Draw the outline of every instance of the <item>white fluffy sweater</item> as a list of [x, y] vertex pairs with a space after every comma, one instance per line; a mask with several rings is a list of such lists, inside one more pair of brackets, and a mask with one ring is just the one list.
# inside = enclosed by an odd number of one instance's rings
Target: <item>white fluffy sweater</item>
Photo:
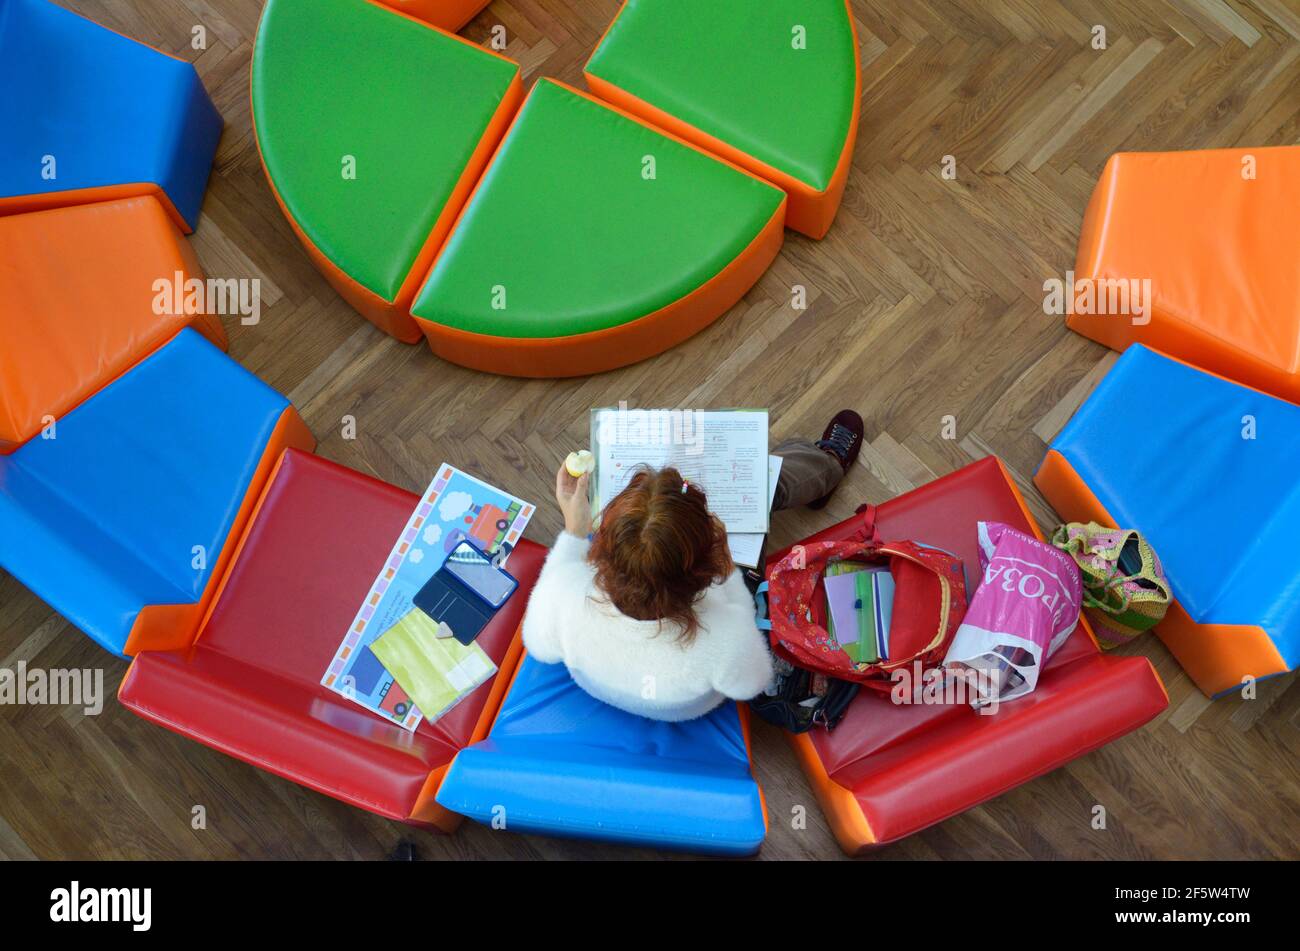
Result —
[[767, 688], [774, 673], [765, 638], [756, 628], [754, 603], [738, 571], [723, 583], [711, 586], [695, 605], [700, 629], [689, 646], [678, 643], [674, 624], [635, 620], [619, 612], [595, 586], [594, 569], [586, 560], [589, 542], [562, 531], [549, 555], [532, 592], [523, 623], [523, 642], [530, 656], [543, 663], [565, 663], [578, 686], [599, 700], [626, 711], [656, 720], [681, 721], [701, 717], [728, 699], [749, 700]]

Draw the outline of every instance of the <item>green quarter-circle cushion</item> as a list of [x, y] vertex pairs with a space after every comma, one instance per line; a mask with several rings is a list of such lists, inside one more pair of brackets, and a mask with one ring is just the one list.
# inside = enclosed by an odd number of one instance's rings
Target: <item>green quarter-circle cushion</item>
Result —
[[268, 0], [259, 29], [252, 68], [252, 99], [258, 143], [268, 176], [289, 216], [327, 261], [368, 291], [386, 301], [394, 302], [518, 74], [518, 66], [470, 43], [365, 0]]
[[[785, 198], [778, 188], [553, 80], [540, 80], [532, 90], [435, 263], [411, 310], [438, 351], [439, 330], [482, 336], [486, 347], [511, 339], [546, 341], [608, 333], [659, 312], [706, 288], [736, 263], [754, 257], [756, 243], [775, 226], [777, 242], [741, 289], [708, 319], [723, 313], [755, 281], [777, 251]], [[616, 351], [576, 372], [593, 372], [644, 358], [650, 352]], [[499, 370], [527, 375], [568, 375], [561, 356], [554, 365]], [[678, 341], [667, 338], [655, 353]]]
[[842, 0], [628, 0], [586, 66], [587, 72], [820, 192], [830, 187], [850, 135], [857, 106], [857, 49], [851, 17]]

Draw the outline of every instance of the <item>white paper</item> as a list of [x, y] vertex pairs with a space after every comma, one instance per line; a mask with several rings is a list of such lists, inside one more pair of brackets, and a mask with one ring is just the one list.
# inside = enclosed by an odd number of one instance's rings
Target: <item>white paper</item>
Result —
[[[766, 533], [732, 533], [727, 536], [733, 561], [742, 567], [757, 568]], [[782, 457], [769, 456], [769, 467], [768, 471], [769, 489], [768, 508], [770, 513], [782, 464]]]
[[625, 487], [639, 467], [663, 468], [670, 465], [706, 492], [710, 510], [721, 519], [730, 533], [767, 533], [771, 490], [768, 478], [768, 413], [764, 410], [634, 410], [621, 408], [594, 410], [591, 418], [592, 448], [597, 458], [592, 505], [596, 514]]

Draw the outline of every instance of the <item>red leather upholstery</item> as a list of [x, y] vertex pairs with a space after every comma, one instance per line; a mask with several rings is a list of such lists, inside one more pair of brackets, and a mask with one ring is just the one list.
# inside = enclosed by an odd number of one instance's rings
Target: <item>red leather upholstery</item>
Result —
[[[865, 690], [854, 701], [840, 725], [833, 733], [818, 729], [791, 740], [843, 848], [851, 854], [906, 836], [1000, 794], [1137, 728], [1165, 708], [1169, 702], [1157, 674], [1145, 658], [1102, 656], [1082, 623], [1044, 672], [1033, 695], [1003, 705], [996, 715], [979, 715], [967, 705], [899, 705]], [[1037, 529], [999, 461], [991, 456], [879, 506], [876, 519], [883, 539], [913, 539], [950, 550], [963, 559], [972, 589], [980, 582], [976, 522], [994, 519], [1037, 534]], [[810, 540], [845, 538], [855, 529], [856, 519], [827, 528]], [[785, 553], [777, 553], [767, 560], [772, 565]]]
[[521, 587], [480, 636], [479, 643], [503, 670], [440, 720], [409, 734], [319, 685], [320, 677], [417, 501], [417, 496], [318, 457], [287, 451], [264, 494], [210, 615], [191, 652], [143, 652], [135, 659], [118, 693], [122, 703], [146, 719], [300, 784], [392, 819], [425, 822], [424, 803], [432, 801], [439, 773], [472, 738], [496, 681], [508, 681], [516, 656], [510, 649], [546, 550], [524, 539], [508, 563]]

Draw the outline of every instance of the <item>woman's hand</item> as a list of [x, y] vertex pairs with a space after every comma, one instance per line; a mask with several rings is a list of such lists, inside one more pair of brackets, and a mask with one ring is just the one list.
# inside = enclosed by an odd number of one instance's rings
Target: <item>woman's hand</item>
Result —
[[588, 475], [584, 473], [581, 477], [575, 478], [568, 472], [564, 462], [561, 462], [556, 478], [556, 499], [564, 518], [566, 532], [583, 539], [587, 538], [591, 531], [591, 504], [588, 497]]

